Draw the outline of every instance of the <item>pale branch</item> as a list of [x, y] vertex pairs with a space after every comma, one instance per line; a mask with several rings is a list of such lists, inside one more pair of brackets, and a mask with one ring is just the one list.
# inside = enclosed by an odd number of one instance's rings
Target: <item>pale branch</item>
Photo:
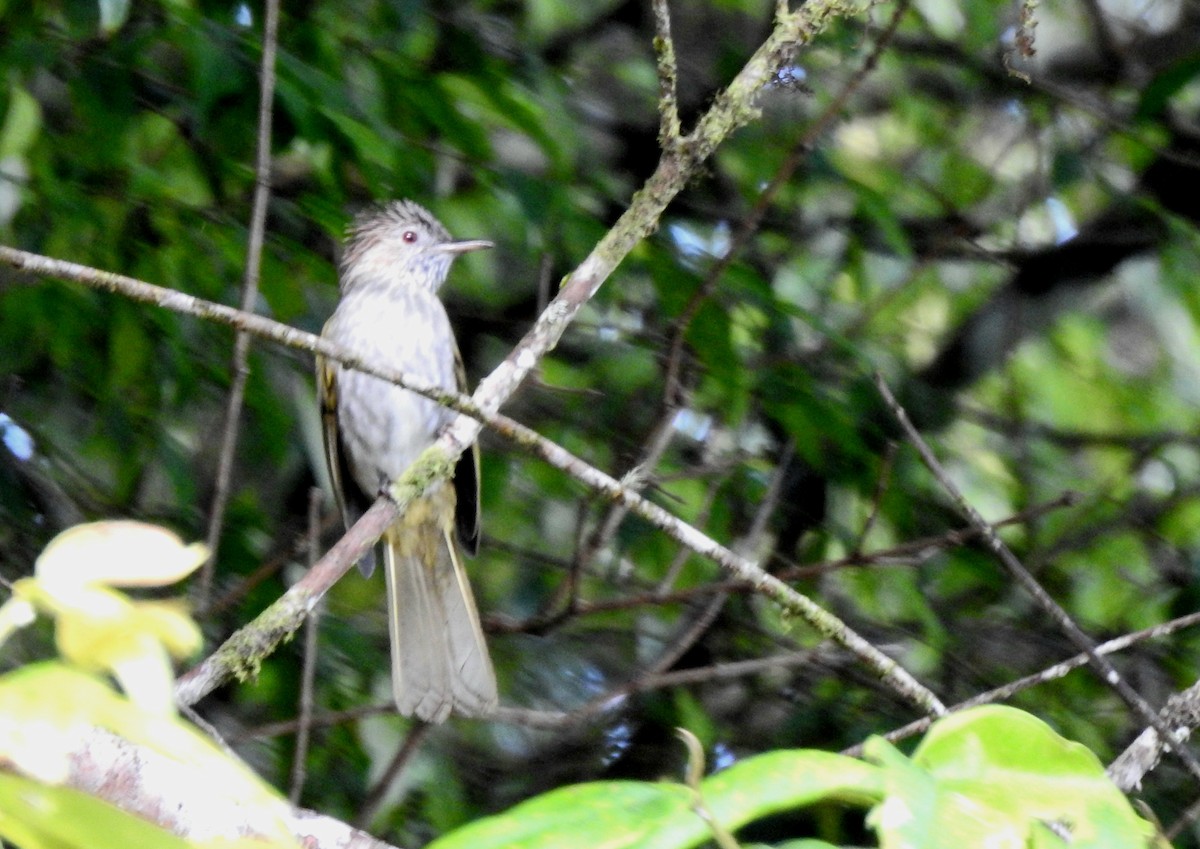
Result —
[[[585, 539], [583, 518], [580, 522], [580, 537], [565, 578], [548, 601], [543, 604], [540, 611], [525, 622], [529, 630], [545, 629], [575, 614], [580, 601], [577, 592], [580, 575], [590, 567], [598, 553], [607, 546], [630, 510], [623, 503], [612, 503], [600, 522]], [[638, 460], [620, 479], [630, 489], [640, 492], [651, 478], [653, 470], [668, 447], [675, 432], [674, 424], [675, 414], [673, 409], [659, 419], [650, 435], [643, 442], [644, 450]]]
[[38, 276], [69, 280], [178, 313], [230, 326], [236, 330], [284, 346], [316, 354], [428, 397], [449, 408], [492, 424], [496, 419], [484, 415], [468, 396], [445, 390], [393, 368], [379, 367], [354, 350], [332, 343], [321, 337], [249, 312], [192, 296], [188, 294], [123, 275], [0, 245], [0, 260], [19, 270]]
[[[198, 666], [180, 679], [176, 697], [186, 705], [195, 702], [233, 675], [244, 676], [283, 638], [291, 635], [326, 590], [356, 562], [385, 529], [409, 504], [451, 473], [456, 457], [443, 448], [444, 436], [409, 468], [391, 487], [392, 501], [381, 497], [340, 542], [306, 576]], [[508, 424], [519, 429], [522, 437], [515, 440], [551, 464], [623, 505], [682, 544], [717, 563], [759, 593], [768, 596], [858, 657], [894, 690], [930, 714], [944, 710], [935, 697], [902, 668], [832, 614], [792, 588], [621, 483], [544, 438], [526, 444], [524, 436], [535, 433], [509, 419]], [[353, 537], [357, 542], [352, 546], [344, 545]]]
[[243, 680], [256, 674], [262, 659], [269, 655], [280, 642], [289, 638], [312, 611], [329, 588], [360, 560], [407, 505], [398, 505], [380, 498], [339, 541], [295, 584], [253, 620], [236, 632], [204, 660], [179, 678], [175, 692], [177, 702], [184, 705], [194, 704], [214, 689], [234, 677]]
[[[700, 640], [723, 610], [730, 593], [719, 592], [712, 597], [703, 611], [681, 630], [639, 678], [664, 673], [676, 665], [688, 650]], [[765, 533], [769, 517], [774, 514], [782, 490], [787, 467], [795, 447], [790, 442], [780, 456], [780, 460], [767, 490], [756, 511], [756, 515], [747, 533], [734, 546], [735, 551], [749, 555], [757, 549]]]
[[1171, 732], [1166, 738], [1157, 726], [1145, 728], [1138, 736], [1108, 767], [1107, 774], [1122, 791], [1129, 793], [1139, 791], [1144, 776], [1158, 765], [1164, 752], [1180, 750], [1200, 723], [1200, 681], [1182, 692], [1171, 696], [1159, 714], [1162, 724]]
[[[681, 546], [658, 582], [654, 590], [655, 597], [664, 596], [672, 592], [686, 564], [690, 561], [692, 552]], [[698, 506], [694, 523], [699, 527], [705, 527], [709, 522], [717, 496], [728, 477], [723, 475], [709, 482], [702, 499]]]
[[656, 33], [654, 43], [660, 94], [659, 99], [660, 127], [658, 140], [661, 148], [666, 150], [679, 142], [681, 135], [681, 129], [677, 98], [677, 82], [678, 68], [673, 40], [671, 34], [668, 0], [652, 0], [652, 8]]
[[[715, 562], [736, 578], [746, 582], [754, 591], [767, 596], [789, 611], [800, 616], [822, 635], [837, 642], [857, 657], [897, 692], [929, 713], [939, 714], [945, 709], [935, 696], [898, 665], [847, 626], [844, 622], [780, 580], [766, 573], [755, 563], [737, 554], [611, 477], [569, 454], [565, 449], [546, 440], [538, 442], [536, 453], [546, 461], [620, 503], [691, 550]], [[442, 445], [453, 433], [448, 431], [400, 480], [400, 487], [393, 487], [393, 494], [411, 498], [410, 488], [433, 468], [417, 471], [432, 451], [443, 469], [449, 469], [460, 452], [442, 454]]]
[[[258, 121], [256, 145], [255, 190], [253, 196], [247, 253], [242, 290], [241, 311], [251, 313], [258, 295], [270, 189], [272, 108], [275, 85], [275, 66], [280, 0], [266, 0], [260, 78]], [[245, 330], [239, 330], [236, 335], [231, 368], [232, 381], [229, 393], [209, 519], [207, 542], [209, 556], [200, 573], [196, 593], [200, 606], [207, 606], [229, 496], [230, 484], [248, 372], [248, 359], [251, 337]]]
[[[1175, 736], [1160, 713], [1156, 712], [1140, 694], [1135, 691], [1108, 660], [1097, 652], [1095, 644], [1031, 574], [966, 498], [913, 425], [906, 412], [896, 399], [881, 374], [877, 372], [875, 382], [880, 394], [926, 466], [960, 511], [979, 532], [985, 544], [996, 556], [1011, 578], [1028, 593], [1035, 602], [1076, 646], [1088, 656], [1089, 663], [1107, 685], [1149, 726], [1154, 729], [1162, 740], [1174, 740]], [[1200, 762], [1187, 747], [1180, 745], [1171, 749], [1194, 777], [1200, 779]]]
[[[758, 591], [764, 591], [864, 660], [878, 674], [923, 708], [932, 704], [919, 685], [891, 661], [814, 603], [762, 572], [758, 567], [639, 495], [635, 490], [590, 465], [529, 428], [497, 413], [485, 413], [478, 401], [432, 387], [392, 369], [380, 369], [358, 355], [321, 338], [259, 316], [119, 275], [0, 246], [0, 258], [16, 267], [39, 275], [70, 279], [190, 315], [242, 327], [253, 334], [287, 346], [309, 350], [430, 397], [451, 408], [478, 417], [498, 433], [652, 523], [673, 538], [702, 556], [709, 557]], [[320, 560], [321, 569], [315, 569], [180, 681], [177, 694], [181, 702], [190, 705], [236, 674], [240, 678], [253, 669], [280, 640], [290, 635], [327, 588], [362, 555], [332, 560], [337, 547]], [[423, 476], [428, 485], [440, 479], [429, 467], [419, 472], [416, 466], [400, 479], [410, 488], [398, 500], [405, 503], [423, 493], [425, 487], [411, 488]], [[376, 531], [361, 548], [364, 552], [389, 523], [381, 518], [375, 523]], [[374, 506], [396, 518], [395, 506], [382, 501]], [[454, 461], [444, 458], [442, 474], [447, 477]], [[328, 568], [339, 570], [330, 576]]]
[[[641, 492], [653, 478], [654, 471], [669, 446], [676, 432], [675, 426], [676, 410], [669, 410], [655, 424], [650, 434], [642, 442], [643, 452], [636, 462], [621, 477], [622, 483], [633, 491]], [[571, 573], [576, 576], [590, 565], [598, 553], [606, 547], [617, 532], [629, 511], [628, 507], [616, 502], [610, 508], [593, 532], [579, 547]], [[571, 609], [576, 600], [572, 586], [567, 610]]]
[[[786, 567], [774, 572], [783, 581], [813, 580], [834, 571], [853, 568], [889, 568], [920, 565], [950, 548], [967, 544], [979, 537], [979, 532], [968, 525], [935, 536], [923, 537], [869, 552], [860, 551], [833, 560], [801, 565], [795, 564], [777, 555], [773, 559]], [[656, 583], [647, 581], [640, 585], [637, 594], [596, 601], [577, 600], [570, 612], [574, 618], [642, 607], [697, 603], [717, 593], [747, 594], [754, 589], [749, 583], [736, 579], [712, 581], [683, 589], [671, 590], [672, 582], [665, 579]], [[1078, 504], [1079, 495], [1069, 492], [1050, 501], [1033, 505], [994, 523], [994, 529], [1030, 522], [1055, 510]], [[534, 617], [517, 621], [496, 613], [484, 618], [488, 633], [507, 633], [535, 631], [555, 623], [564, 617]], [[524, 560], [535, 562], [563, 571], [569, 571], [575, 564], [523, 547], [515, 546], [500, 538], [487, 537], [487, 546], [516, 554]], [[698, 509], [700, 517], [707, 516], [718, 481], [714, 482]], [[678, 558], [669, 569], [668, 573], [681, 567]], [[680, 553], [690, 557], [690, 549], [681, 546]], [[694, 523], [703, 527], [705, 518]]]
[[[780, 19], [768, 37], [681, 143], [663, 153], [653, 174], [633, 197], [630, 205], [579, 266], [565, 278], [558, 293], [529, 332], [498, 367], [482, 381], [474, 397], [484, 411], [494, 412], [514, 391], [545, 354], [553, 349], [572, 320], [634, 247], [655, 230], [666, 207], [697, 173], [701, 164], [730, 133], [757, 117], [757, 100], [762, 89], [799, 46], [808, 42], [822, 24], [837, 11], [846, 11], [834, 0], [814, 0], [798, 11]], [[461, 416], [452, 425], [446, 447], [462, 452], [478, 436], [479, 424]]]
[[[564, 280], [561, 290], [528, 333], [497, 368], [481, 382], [473, 397], [483, 411], [493, 413], [506, 401], [543, 356], [555, 346], [572, 320], [634, 246], [655, 229], [667, 205], [697, 172], [701, 164], [730, 133], [757, 117], [757, 96], [800, 45], [807, 43], [830, 16], [847, 10], [833, 0], [812, 0], [799, 10], [780, 16], [769, 36], [681, 143], [664, 151], [655, 170], [624, 213], [581, 264]], [[751, 581], [756, 589], [799, 616], [821, 633], [853, 653], [898, 693], [928, 713], [939, 714], [945, 710], [938, 698], [896, 663], [819, 605], [658, 507], [599, 472], [591, 482], [691, 549], [713, 560], [735, 576]], [[392, 496], [407, 499], [448, 475], [458, 457], [478, 438], [481, 423], [460, 414], [438, 440], [392, 488]], [[556, 457], [574, 466], [564, 449], [552, 445]]]
[[781, 17], [770, 35], [682, 143], [664, 152], [657, 168], [625, 212], [582, 263], [565, 280], [560, 291], [522, 341], [480, 385], [470, 400], [371, 365], [360, 357], [316, 337], [250, 314], [124, 277], [0, 246], [0, 259], [34, 273], [71, 278], [199, 317], [217, 319], [285, 344], [320, 353], [347, 366], [390, 381], [431, 398], [460, 413], [442, 435], [390, 488], [391, 503], [381, 498], [310, 573], [179, 682], [176, 695], [182, 703], [193, 703], [231, 676], [255, 670], [264, 650], [292, 633], [331, 582], [346, 571], [408, 504], [449, 477], [459, 456], [478, 439], [482, 421], [592, 487], [618, 501], [700, 555], [708, 557], [854, 654], [891, 688], [927, 713], [939, 714], [946, 710], [936, 697], [896, 663], [819, 605], [671, 514], [527, 428], [496, 413], [545, 354], [553, 348], [577, 314], [634, 246], [653, 231], [668, 203], [694, 177], [703, 161], [730, 132], [756, 117], [756, 97], [782, 64], [835, 13], [847, 11], [833, 0], [821, 0]]

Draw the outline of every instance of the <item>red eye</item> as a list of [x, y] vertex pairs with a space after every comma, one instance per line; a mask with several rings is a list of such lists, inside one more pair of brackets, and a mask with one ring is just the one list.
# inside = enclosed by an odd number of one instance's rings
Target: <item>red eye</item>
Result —
[[418, 235], [416, 231], [408, 230], [403, 233], [402, 238], [406, 243], [415, 243], [418, 239]]

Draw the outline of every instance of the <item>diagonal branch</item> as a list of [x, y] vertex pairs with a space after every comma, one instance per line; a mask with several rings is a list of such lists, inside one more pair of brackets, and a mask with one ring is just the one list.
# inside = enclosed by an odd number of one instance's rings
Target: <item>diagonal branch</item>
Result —
[[[65, 278], [121, 294], [136, 300], [245, 329], [249, 333], [287, 346], [311, 351], [409, 389], [488, 425], [502, 436], [631, 510], [698, 554], [709, 558], [760, 592], [769, 586], [769, 595], [813, 625], [818, 631], [843, 645], [911, 701], [932, 713], [939, 713], [937, 698], [837, 619], [762, 570], [594, 467], [527, 427], [503, 415], [485, 412], [478, 402], [483, 387], [471, 398], [439, 390], [393, 369], [380, 368], [353, 351], [303, 331], [254, 315], [121, 275], [21, 251], [0, 244], [0, 261], [40, 276]], [[352, 551], [335, 546], [307, 576], [181, 681], [178, 696], [182, 703], [193, 703], [231, 677], [245, 675], [282, 640], [291, 634], [323, 593], [365, 552], [397, 515], [395, 506], [381, 501], [368, 513], [376, 517], [372, 526], [363, 528], [367, 515], [351, 530], [362, 536]], [[435, 460], [422, 457], [423, 470], [412, 469], [402, 479], [411, 487], [419, 479], [430, 485], [438, 480]], [[454, 464], [443, 457], [440, 474], [447, 477]], [[543, 321], [553, 320], [545, 314], [531, 333], [536, 334]], [[430, 451], [446, 452], [441, 442]]]
[[630, 251], [656, 228], [664, 209], [697, 173], [702, 163], [731, 132], [757, 117], [757, 95], [798, 47], [808, 41], [832, 15], [848, 11], [834, 0], [812, 0], [799, 10], [780, 17], [768, 38], [681, 143], [665, 151], [656, 169], [625, 212], [582, 263], [564, 281], [560, 291], [522, 341], [479, 386], [471, 399], [438, 390], [393, 371], [377, 368], [351, 352], [312, 336], [267, 320], [124, 277], [75, 266], [0, 246], [0, 260], [40, 274], [71, 277], [169, 307], [223, 320], [282, 343], [316, 351], [350, 367], [397, 383], [461, 413], [440, 437], [390, 488], [391, 501], [381, 498], [301, 581], [178, 682], [177, 699], [191, 704], [234, 675], [247, 676], [278, 641], [290, 635], [336, 578], [345, 572], [414, 500], [450, 477], [458, 457], [477, 440], [483, 423], [641, 516], [699, 555], [706, 556], [852, 653], [892, 689], [926, 713], [941, 714], [945, 709], [937, 698], [906, 671], [829, 612], [762, 569], [555, 444], [497, 412], [544, 355], [554, 347], [576, 315]]

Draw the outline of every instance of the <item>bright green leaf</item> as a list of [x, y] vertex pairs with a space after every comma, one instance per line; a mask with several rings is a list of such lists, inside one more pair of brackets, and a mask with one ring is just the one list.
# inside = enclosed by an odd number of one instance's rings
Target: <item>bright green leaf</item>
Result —
[[1097, 757], [1083, 745], [1063, 739], [1038, 718], [1005, 706], [988, 706], [953, 714], [936, 722], [909, 761], [877, 737], [868, 742], [868, 753], [887, 772], [888, 799], [870, 815], [884, 847], [921, 847], [927, 849], [975, 846], [1022, 849], [1033, 841], [1046, 839], [1044, 821], [1068, 825], [1074, 846], [1105, 847], [1147, 846], [1154, 829], [1134, 813], [1126, 797], [1111, 783]]

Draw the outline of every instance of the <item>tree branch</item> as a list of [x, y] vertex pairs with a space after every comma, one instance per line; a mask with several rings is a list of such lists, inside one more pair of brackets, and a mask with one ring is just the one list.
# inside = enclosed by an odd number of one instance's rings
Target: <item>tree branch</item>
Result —
[[772, 32], [682, 143], [664, 152], [655, 171], [622, 216], [563, 284], [561, 289], [526, 336], [480, 385], [471, 399], [436, 389], [399, 373], [374, 367], [361, 357], [321, 339], [255, 316], [128, 278], [0, 246], [0, 260], [39, 274], [69, 277], [176, 310], [226, 322], [284, 344], [316, 351], [349, 367], [404, 386], [461, 413], [442, 435], [390, 488], [391, 503], [381, 497], [305, 578], [178, 682], [177, 697], [183, 704], [193, 703], [232, 676], [245, 677], [280, 640], [291, 635], [333, 581], [345, 573], [408, 505], [451, 475], [458, 457], [477, 440], [483, 423], [639, 515], [697, 553], [709, 558], [854, 654], [888, 686], [926, 713], [941, 714], [946, 708], [911, 675], [832, 614], [760, 568], [535, 432], [496, 413], [540, 360], [556, 344], [572, 320], [634, 246], [653, 231], [667, 205], [695, 175], [704, 159], [734, 130], [757, 116], [757, 95], [782, 64], [836, 12], [845, 10], [833, 0], [818, 0], [779, 18]]

